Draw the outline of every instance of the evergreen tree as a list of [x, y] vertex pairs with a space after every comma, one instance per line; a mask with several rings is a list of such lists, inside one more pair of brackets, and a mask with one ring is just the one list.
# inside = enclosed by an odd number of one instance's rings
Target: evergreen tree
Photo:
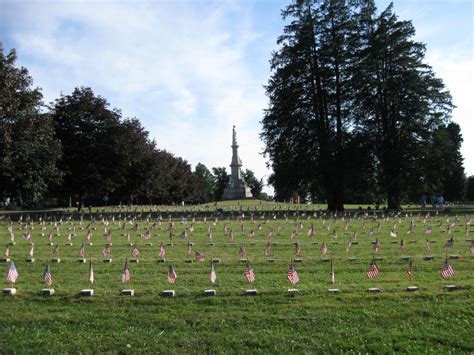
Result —
[[422, 161], [426, 152], [423, 148], [426, 142], [430, 142], [434, 130], [449, 119], [452, 108], [451, 97], [441, 80], [437, 78], [430, 67], [424, 63], [425, 46], [413, 40], [416, 31], [410, 21], [400, 21], [393, 12], [391, 5], [379, 15], [375, 15], [375, 7], [372, 1], [368, 1], [360, 16], [360, 27], [359, 50], [355, 61], [357, 68], [354, 79], [357, 105], [356, 116], [358, 129], [371, 138], [376, 158], [375, 163], [381, 174], [380, 185], [386, 191], [389, 209], [399, 209], [403, 198], [403, 186], [409, 186], [415, 177], [418, 181], [422, 165]]
[[[267, 86], [267, 94], [271, 103], [265, 113], [261, 135], [266, 144], [265, 153], [269, 156], [274, 172], [270, 180], [275, 185], [277, 198], [288, 197], [290, 191], [298, 190], [303, 196], [322, 188], [329, 210], [343, 210], [346, 159], [345, 158], [346, 132], [351, 123], [352, 89], [351, 83], [352, 71], [351, 60], [354, 49], [354, 11], [357, 7], [351, 6], [345, 1], [322, 1], [300, 0], [289, 5], [283, 12], [283, 18], [292, 21], [284, 28], [284, 34], [277, 39], [280, 49], [274, 53], [271, 62], [272, 75]], [[291, 185], [282, 191], [285, 181]]]

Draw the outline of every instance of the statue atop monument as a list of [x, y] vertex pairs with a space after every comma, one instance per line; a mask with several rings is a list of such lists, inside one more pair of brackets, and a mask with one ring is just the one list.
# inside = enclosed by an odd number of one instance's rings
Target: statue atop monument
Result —
[[252, 194], [249, 187], [245, 183], [242, 177], [241, 169], [242, 163], [238, 155], [238, 150], [237, 137], [236, 133], [235, 126], [233, 126], [232, 137], [232, 158], [230, 166], [231, 168], [231, 174], [230, 178], [229, 183], [225, 189], [223, 195], [222, 199], [227, 200], [239, 199], [252, 198]]

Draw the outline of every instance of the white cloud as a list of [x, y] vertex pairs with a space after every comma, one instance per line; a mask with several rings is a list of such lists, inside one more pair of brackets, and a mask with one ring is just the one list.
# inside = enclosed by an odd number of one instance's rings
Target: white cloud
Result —
[[[274, 8], [274, 14], [264, 13], [266, 24], [259, 23], [252, 2], [227, 1], [203, 2], [177, 1], [99, 2], [87, 1], [59, 2], [49, 1], [46, 6], [44, 2], [0, 2], [0, 18], [8, 32], [19, 54], [19, 64], [26, 66], [34, 79], [34, 84], [43, 88], [46, 103], [57, 98], [61, 92], [68, 94], [78, 85], [91, 86], [95, 92], [107, 98], [111, 105], [122, 109], [124, 115], [139, 118], [159, 147], [186, 159], [193, 165], [202, 162], [209, 167], [230, 165], [231, 154], [231, 129], [236, 124], [244, 168], [252, 169], [259, 178], [270, 173], [261, 154], [263, 143], [259, 140], [260, 121], [267, 103], [263, 87], [270, 73], [268, 63], [277, 36], [282, 33], [283, 23], [279, 18], [279, 8], [286, 5], [282, 2], [265, 8]], [[454, 120], [461, 125], [464, 138], [463, 151], [467, 173], [474, 174], [473, 140], [474, 124], [471, 102], [473, 75], [472, 39], [460, 45], [453, 43], [451, 48], [437, 47], [430, 42], [434, 36], [442, 36], [447, 26], [425, 14], [430, 2], [413, 3], [409, 1], [394, 6], [402, 19], [414, 18], [418, 39], [428, 43], [427, 60], [452, 92], [457, 109], [453, 113]], [[389, 0], [379, 0], [380, 9]]]
[[[79, 85], [90, 86], [99, 94], [107, 98], [112, 105], [122, 109], [125, 116], [138, 116], [149, 131], [152, 138], [156, 138], [158, 146], [186, 159], [193, 165], [202, 162], [209, 166], [228, 166], [230, 162], [231, 126], [237, 125], [240, 139], [242, 158], [246, 167], [254, 170], [257, 176], [269, 175], [263, 158], [254, 152], [262, 149], [258, 138], [259, 122], [266, 102], [262, 86], [264, 82], [251, 76], [251, 64], [243, 60], [247, 47], [261, 37], [254, 31], [247, 11], [235, 2], [202, 3], [172, 2], [85, 2], [53, 3], [47, 7], [40, 3], [19, 4], [14, 14], [16, 18], [12, 25], [20, 63], [23, 57], [35, 57], [33, 62], [24, 61], [38, 86], [42, 87], [46, 103], [57, 98], [61, 91], [66, 94]], [[230, 25], [226, 18], [231, 15], [240, 20]]]
[[427, 60], [432, 66], [438, 76], [442, 78], [453, 97], [453, 102], [456, 107], [453, 111], [452, 119], [461, 126], [461, 130], [464, 140], [461, 150], [464, 158], [464, 164], [467, 175], [474, 175], [474, 141], [473, 137], [474, 127], [474, 112], [472, 106], [472, 89], [474, 86], [474, 61], [472, 57], [467, 57], [462, 54], [466, 51], [455, 46], [441, 51], [428, 51]]

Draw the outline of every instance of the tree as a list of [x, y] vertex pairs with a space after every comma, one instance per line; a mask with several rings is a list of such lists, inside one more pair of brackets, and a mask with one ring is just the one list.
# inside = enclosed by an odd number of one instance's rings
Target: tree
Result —
[[64, 172], [64, 183], [58, 191], [65, 196], [76, 196], [81, 202], [88, 198], [92, 201], [98, 199], [106, 193], [112, 193], [127, 181], [124, 172], [124, 166], [128, 164], [127, 155], [123, 154], [121, 140], [124, 136], [124, 131], [121, 125], [121, 112], [116, 109], [109, 109], [109, 104], [104, 98], [95, 95], [91, 88], [76, 88], [71, 95], [61, 95], [52, 109], [52, 116], [55, 123], [56, 136], [61, 140], [64, 152], [61, 162], [61, 167]]
[[[345, 133], [351, 122], [352, 90], [351, 85], [352, 70], [351, 61], [354, 50], [351, 39], [354, 31], [354, 8], [342, 1], [324, 1], [299, 0], [287, 6], [283, 12], [283, 19], [292, 19], [278, 40], [280, 49], [273, 54], [271, 62], [272, 75], [266, 88], [270, 103], [262, 121], [263, 127], [261, 135], [266, 145], [265, 152], [271, 161], [274, 172], [269, 182], [274, 183], [277, 197], [288, 197], [289, 191], [298, 190], [304, 196], [322, 190], [330, 210], [343, 210], [345, 175]], [[285, 182], [293, 185], [285, 188], [285, 192], [280, 191]]]
[[18, 205], [27, 205], [38, 204], [51, 188], [60, 182], [62, 176], [57, 164], [61, 154], [61, 144], [54, 136], [54, 128], [49, 115], [41, 113], [43, 108], [42, 95], [39, 88], [32, 88], [33, 81], [26, 68], [16, 68], [15, 63], [17, 58], [16, 51], [12, 50], [6, 56], [0, 42], [0, 197], [14, 199]]
[[200, 163], [198, 163], [195, 168], [195, 174], [203, 180], [205, 186], [206, 192], [206, 197], [204, 202], [208, 202], [212, 200], [213, 199], [216, 188], [216, 182], [215, 178], [209, 170], [204, 164]]
[[260, 192], [261, 194], [264, 185], [263, 183], [263, 179], [258, 180], [255, 176], [254, 172], [248, 169], [247, 169], [243, 172], [242, 176], [245, 183], [250, 187], [251, 191], [253, 197], [257, 199], [260, 197]]
[[391, 5], [379, 15], [375, 15], [375, 6], [373, 1], [368, 1], [360, 16], [360, 32], [358, 50], [355, 60], [358, 69], [354, 76], [355, 98], [356, 106], [354, 111], [357, 129], [369, 136], [374, 149], [376, 167], [380, 172], [380, 184], [386, 192], [389, 209], [400, 209], [403, 196], [403, 186], [410, 186], [409, 182], [419, 181], [419, 172], [425, 152], [424, 143], [430, 141], [434, 130], [449, 119], [452, 108], [451, 97], [441, 80], [437, 78], [430, 67], [424, 63], [425, 46], [413, 40], [416, 31], [410, 21], [400, 21], [393, 12]]
[[460, 128], [458, 124], [452, 122], [447, 125], [441, 125], [433, 131], [432, 138], [426, 145], [426, 152], [423, 158], [423, 168], [422, 168], [424, 184], [424, 192], [440, 193], [449, 201], [460, 201], [464, 199], [466, 178], [464, 173], [463, 160], [460, 150], [463, 139], [460, 132]]
[[466, 186], [466, 200], [469, 201], [474, 201], [474, 175], [467, 177]]
[[224, 190], [228, 184], [230, 180], [230, 175], [226, 172], [226, 168], [224, 167], [215, 167], [213, 168], [212, 169], [213, 173], [216, 183], [215, 195], [214, 196], [216, 201], [221, 200]]

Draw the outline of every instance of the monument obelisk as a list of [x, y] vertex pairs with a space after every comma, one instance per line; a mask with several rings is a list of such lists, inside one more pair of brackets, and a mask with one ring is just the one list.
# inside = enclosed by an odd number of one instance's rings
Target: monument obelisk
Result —
[[233, 126], [232, 139], [232, 159], [230, 167], [231, 167], [231, 175], [229, 183], [225, 189], [223, 195], [222, 199], [225, 200], [241, 199], [252, 198], [252, 194], [249, 187], [245, 183], [242, 177], [241, 169], [242, 163], [238, 155], [238, 146], [237, 142], [235, 126]]

